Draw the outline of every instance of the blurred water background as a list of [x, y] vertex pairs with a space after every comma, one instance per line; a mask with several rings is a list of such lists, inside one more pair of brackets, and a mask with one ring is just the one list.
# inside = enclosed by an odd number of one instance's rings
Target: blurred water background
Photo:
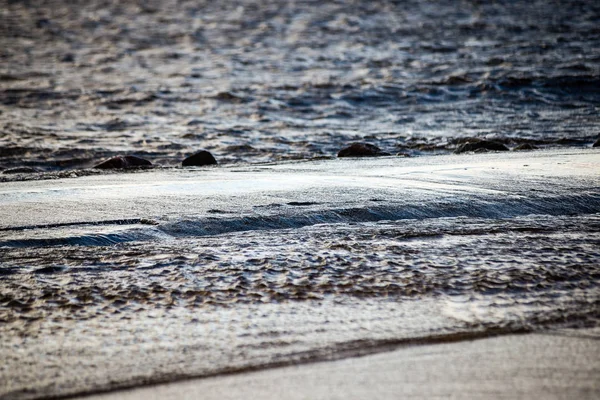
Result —
[[598, 111], [600, 96], [600, 6], [591, 1], [272, 1], [2, 1], [0, 16], [0, 167], [30, 166], [48, 170], [88, 167], [110, 155], [132, 153], [166, 165], [177, 165], [184, 156], [202, 147], [211, 151], [221, 163], [266, 161], [333, 156], [348, 141], [367, 140], [392, 153], [427, 154], [451, 151], [462, 137], [489, 137], [513, 146], [525, 142], [543, 146], [589, 146], [599, 134]]

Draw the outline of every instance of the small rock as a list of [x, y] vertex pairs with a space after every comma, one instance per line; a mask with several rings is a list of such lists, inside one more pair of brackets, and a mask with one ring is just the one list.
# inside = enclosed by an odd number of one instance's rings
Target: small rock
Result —
[[75, 60], [75, 56], [71, 53], [66, 53], [68, 54], [64, 54], [60, 59], [61, 62], [70, 63], [74, 62]]
[[184, 159], [182, 162], [182, 166], [199, 166], [212, 165], [217, 164], [217, 162], [213, 155], [209, 152], [205, 150], [201, 150]]
[[522, 143], [514, 148], [513, 151], [517, 151], [534, 150], [539, 148], [529, 143]]
[[482, 149], [493, 151], [507, 151], [509, 150], [504, 144], [492, 141], [486, 140], [480, 140], [476, 141], [470, 141], [462, 144], [453, 152], [457, 154], [467, 152], [473, 152]]
[[354, 143], [340, 150], [337, 155], [339, 157], [366, 157], [387, 156], [391, 153], [384, 152], [378, 147], [374, 145], [365, 143]]
[[600, 138], [598, 138], [594, 143], [592, 146], [593, 147], [600, 147]]
[[145, 159], [135, 156], [127, 155], [125, 156], [116, 156], [109, 159], [101, 163], [94, 166], [93, 168], [102, 169], [122, 169], [138, 167], [152, 166], [151, 162]]
[[49, 26], [51, 22], [50, 21], [49, 19], [45, 18], [41, 18], [36, 21], [36, 28], [40, 29]]
[[41, 172], [37, 169], [32, 167], [14, 167], [16, 168], [11, 168], [3, 170], [2, 173], [5, 174], [27, 173], [32, 173]]

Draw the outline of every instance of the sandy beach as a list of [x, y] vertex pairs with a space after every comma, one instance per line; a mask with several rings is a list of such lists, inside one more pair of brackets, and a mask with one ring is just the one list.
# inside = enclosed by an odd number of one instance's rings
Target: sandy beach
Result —
[[552, 331], [538, 334], [512, 335], [454, 343], [403, 347], [372, 355], [329, 362], [310, 364], [187, 381], [138, 389], [77, 398], [83, 400], [198, 399], [218, 399], [227, 400], [252, 398], [271, 399], [363, 399], [368, 398], [383, 399], [530, 399], [534, 398], [555, 399], [597, 399], [600, 394], [600, 337], [598, 329], [573, 331]]
[[[341, 397], [382, 386], [382, 399], [403, 387], [417, 397], [456, 395], [503, 397], [501, 388], [516, 384], [511, 398], [549, 393], [556, 398], [597, 394], [597, 339], [579, 339], [590, 335], [574, 330], [572, 336], [537, 334], [561, 329], [595, 327], [599, 317], [598, 269], [600, 156], [595, 148], [515, 153], [451, 155], [413, 159], [396, 157], [344, 160], [329, 160], [202, 168], [163, 168], [122, 173], [102, 173], [72, 178], [12, 181], [0, 185], [0, 260], [3, 276], [0, 353], [5, 360], [0, 375], [3, 399], [53, 398], [356, 356], [396, 349], [390, 354], [217, 378], [148, 389], [175, 398], [184, 390], [211, 393], [217, 398], [236, 398], [249, 385], [261, 395], [272, 396], [272, 379], [294, 382], [296, 373], [315, 381], [296, 391], [291, 383], [277, 386], [298, 396], [329, 398], [329, 382], [339, 382]], [[447, 383], [418, 388], [420, 370], [430, 382], [435, 375]], [[385, 375], [370, 361], [383, 359]], [[483, 338], [523, 332], [533, 335]], [[357, 377], [363, 367], [368, 371], [365, 379]], [[475, 380], [478, 370], [486, 380]]]
[[[597, 149], [571, 149], [533, 152], [458, 155], [412, 158], [395, 157], [340, 159], [201, 168], [159, 168], [151, 171], [139, 170], [135, 173], [87, 173], [76, 179], [58, 179], [51, 172], [45, 180], [4, 182], [0, 188], [2, 195], [1, 227], [9, 229], [32, 226], [96, 223], [107, 225], [140, 225], [140, 220], [168, 223], [171, 217], [210, 217], [215, 221], [239, 220], [243, 217], [298, 217], [345, 209], [382, 210], [381, 215], [362, 215], [367, 220], [457, 216], [506, 217], [536, 213], [541, 214], [571, 207], [573, 212], [596, 211], [597, 194], [594, 189], [599, 175], [598, 166], [599, 158]], [[344, 222], [343, 214], [324, 216], [321, 222]], [[246, 227], [251, 230], [261, 228], [259, 218]], [[297, 227], [303, 222], [291, 220], [288, 227]], [[319, 220], [305, 220], [306, 225], [314, 225]], [[356, 221], [362, 216], [353, 214], [349, 219]], [[567, 205], [565, 196], [572, 196]], [[205, 218], [202, 225], [211, 225]], [[244, 230], [233, 226], [231, 230]]]

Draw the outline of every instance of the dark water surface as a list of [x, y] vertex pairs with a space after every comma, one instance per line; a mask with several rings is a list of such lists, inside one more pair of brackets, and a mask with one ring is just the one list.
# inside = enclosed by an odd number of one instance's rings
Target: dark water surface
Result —
[[599, 133], [600, 71], [600, 8], [594, 1], [334, 1], [320, 2], [244, 1], [46, 1], [26, 2], [2, 0], [0, 18], [0, 167], [32, 166], [47, 170], [87, 167], [112, 154], [133, 153], [161, 164], [178, 164], [185, 155], [201, 147], [211, 150], [220, 162], [251, 162], [332, 156], [347, 142], [365, 139], [392, 153], [425, 154], [443, 152], [456, 148], [456, 139], [471, 137], [496, 138], [512, 147], [525, 141], [544, 146], [590, 145]]

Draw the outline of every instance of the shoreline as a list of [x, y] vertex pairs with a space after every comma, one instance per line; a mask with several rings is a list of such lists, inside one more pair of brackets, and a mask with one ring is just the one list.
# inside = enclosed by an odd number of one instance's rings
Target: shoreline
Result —
[[271, 368], [255, 371], [227, 374], [103, 393], [69, 397], [81, 400], [191, 399], [200, 397], [204, 399], [240, 399], [244, 398], [279, 399], [361, 399], [366, 397], [378, 399], [415, 398], [531, 398], [538, 395], [548, 399], [561, 399], [565, 398], [592, 399], [600, 395], [600, 359], [596, 356], [600, 351], [600, 328], [504, 335], [447, 343], [407, 345], [375, 354], [352, 356], [332, 361], [310, 362], [298, 365]]
[[[472, 151], [457, 153], [453, 151], [441, 152], [434, 152], [408, 156], [401, 153], [375, 156], [351, 156], [339, 157], [335, 155], [325, 155], [308, 158], [289, 158], [251, 162], [240, 161], [236, 162], [218, 163], [210, 165], [182, 166], [180, 162], [104, 169], [91, 166], [87, 167], [43, 170], [27, 166], [19, 166], [12, 168], [4, 168], [0, 166], [0, 184], [18, 182], [66, 179], [74, 179], [92, 176], [102, 176], [107, 175], [116, 176], [143, 173], [200, 170], [222, 170], [258, 168], [268, 166], [280, 166], [310, 163], [377, 159], [390, 159], [417, 160], [444, 157], [464, 157], [496, 154], [515, 157], [531, 155], [536, 157], [540, 154], [549, 153], [560, 153], [564, 154], [577, 153], [584, 151], [596, 151], [598, 147], [590, 143], [584, 145], [570, 146], [542, 147], [533, 149], [502, 151], [487, 150], [482, 152]], [[99, 162], [120, 156], [116, 155], [112, 157], [96, 160]]]
[[[0, 203], [4, 209], [0, 214], [0, 227], [5, 231], [27, 225], [35, 226], [140, 219], [163, 219], [166, 211], [171, 215], [209, 215], [223, 218], [230, 214], [256, 213], [259, 206], [261, 215], [280, 213], [270, 206], [299, 205], [291, 208], [297, 211], [331, 210], [338, 207], [397, 204], [399, 198], [407, 206], [423, 203], [435, 205], [439, 199], [464, 201], [495, 196], [500, 204], [523, 198], [539, 198], [543, 195], [555, 197], [587, 188], [589, 179], [599, 179], [594, 167], [600, 164], [600, 153], [595, 149], [570, 149], [566, 150], [549, 150], [530, 153], [493, 153], [412, 158], [384, 157], [323, 160], [218, 167], [164, 168], [138, 171], [133, 173], [101, 173], [74, 178], [33, 180], [4, 182], [0, 183]], [[21, 209], [25, 203], [35, 212], [27, 216], [28, 223], [24, 224]], [[140, 202], [143, 207], [132, 207], [132, 201]], [[506, 216], [524, 215], [520, 212]], [[534, 206], [530, 213], [536, 213]]]

